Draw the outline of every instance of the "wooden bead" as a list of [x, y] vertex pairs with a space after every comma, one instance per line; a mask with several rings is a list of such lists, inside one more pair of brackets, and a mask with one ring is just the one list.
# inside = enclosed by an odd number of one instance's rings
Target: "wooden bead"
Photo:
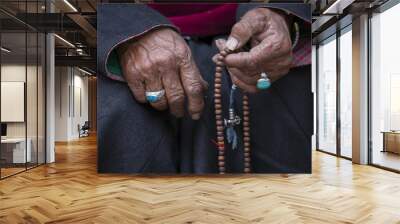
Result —
[[245, 142], [249, 142], [250, 141], [250, 137], [244, 137], [243, 140]]
[[222, 67], [217, 66], [216, 69], [216, 73], [222, 73], [223, 69]]
[[223, 131], [223, 126], [217, 126], [217, 131]]
[[250, 153], [246, 152], [244, 153], [244, 157], [250, 157]]
[[244, 147], [244, 152], [249, 153], [250, 151], [250, 147]]
[[248, 163], [252, 160], [248, 157], [245, 157], [244, 160], [244, 161]]
[[220, 53], [217, 57], [218, 62], [219, 61], [223, 61], [224, 59], [224, 55], [223, 57]]
[[214, 87], [217, 88], [221, 88], [221, 84], [219, 83], [214, 83]]
[[220, 174], [224, 174], [225, 172], [225, 167], [219, 167]]
[[222, 117], [221, 113], [217, 114], [216, 115], [216, 120], [222, 119]]
[[243, 124], [244, 127], [249, 127], [250, 123], [248, 121], [244, 121]]
[[248, 106], [248, 101], [243, 101], [243, 103], [241, 103], [245, 106]]
[[220, 110], [222, 107], [222, 105], [217, 103], [216, 105], [215, 103], [215, 108], [216, 110]]
[[216, 62], [217, 66], [222, 66], [220, 67], [224, 66], [224, 62], [222, 61], [218, 61]]
[[245, 132], [249, 132], [250, 130], [251, 129], [247, 126], [245, 127], [243, 127], [243, 131]]
[[249, 107], [247, 106], [243, 106], [243, 111], [249, 111]]
[[218, 164], [220, 166], [225, 166], [225, 162], [223, 161], [219, 161]]
[[243, 113], [244, 116], [248, 116], [249, 115], [249, 111], [244, 110]]
[[245, 116], [243, 118], [244, 121], [249, 121], [249, 117]]
[[251, 169], [250, 171], [250, 168], [244, 168], [244, 172], [246, 173], [250, 173]]
[[219, 136], [218, 138], [217, 136], [218, 141], [224, 141], [224, 137]]
[[220, 72], [216, 72], [215, 74], [215, 78], [221, 78], [222, 77], [222, 73]]
[[250, 143], [248, 142], [244, 142], [244, 147], [250, 147]]
[[224, 156], [218, 156], [218, 160], [220, 161], [224, 160]]
[[216, 77], [214, 80], [215, 83], [220, 84], [222, 81], [220, 77]]
[[215, 98], [214, 101], [216, 103], [221, 104], [221, 99], [219, 98]]

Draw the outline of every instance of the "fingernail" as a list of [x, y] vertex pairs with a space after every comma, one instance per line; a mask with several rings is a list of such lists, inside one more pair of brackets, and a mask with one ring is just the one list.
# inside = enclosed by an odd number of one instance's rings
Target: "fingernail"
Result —
[[238, 40], [237, 39], [233, 37], [229, 37], [226, 43], [226, 48], [227, 48], [232, 51], [235, 50], [238, 44]]
[[193, 120], [199, 120], [201, 115], [200, 113], [195, 113], [197, 114], [193, 114], [192, 117]]

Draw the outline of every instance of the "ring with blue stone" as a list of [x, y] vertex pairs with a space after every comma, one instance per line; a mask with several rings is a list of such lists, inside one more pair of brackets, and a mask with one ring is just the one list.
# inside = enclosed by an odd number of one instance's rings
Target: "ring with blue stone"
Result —
[[147, 91], [145, 92], [146, 98], [146, 100], [150, 103], [154, 103], [158, 101], [164, 96], [165, 92], [165, 90], [160, 90], [158, 91]]
[[260, 76], [261, 76], [259, 80], [258, 78], [257, 84], [257, 88], [261, 90], [265, 90], [269, 88], [271, 86], [271, 82], [266, 73], [264, 72], [262, 72]]

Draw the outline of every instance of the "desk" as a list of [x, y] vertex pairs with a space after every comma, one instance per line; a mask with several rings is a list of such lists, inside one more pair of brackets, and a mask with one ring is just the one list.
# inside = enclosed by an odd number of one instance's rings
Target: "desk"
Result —
[[381, 132], [383, 133], [383, 152], [390, 152], [400, 154], [400, 132], [398, 131], [389, 131], [385, 132]]
[[27, 138], [27, 143], [26, 152], [25, 149], [25, 138], [4, 138], [6, 139], [1, 139], [1, 148], [2, 152], [1, 153], [2, 159], [3, 159], [8, 163], [22, 163], [31, 162], [31, 146], [32, 142], [30, 138]]

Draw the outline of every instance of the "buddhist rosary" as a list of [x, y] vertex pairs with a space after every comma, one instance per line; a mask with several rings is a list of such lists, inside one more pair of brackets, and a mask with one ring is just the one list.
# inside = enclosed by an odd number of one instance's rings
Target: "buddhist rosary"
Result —
[[[233, 131], [233, 126], [240, 123], [240, 118], [234, 114], [233, 106], [230, 105], [229, 112], [229, 119], [223, 120], [222, 115], [223, 112], [222, 107], [222, 94], [221, 90], [222, 84], [222, 75], [224, 64], [224, 59], [229, 52], [230, 51], [226, 49], [221, 51], [217, 56], [216, 69], [214, 83], [214, 100], [217, 135], [218, 159], [218, 165], [219, 173], [223, 175], [226, 171], [225, 166], [225, 148], [224, 125], [227, 129], [227, 136], [229, 139], [232, 133], [228, 131]], [[251, 150], [250, 145], [250, 132], [249, 105], [247, 93], [243, 93], [243, 133], [244, 155], [244, 173], [250, 173], [251, 169], [251, 158], [250, 154]], [[236, 147], [237, 142], [236, 138], [236, 134], [234, 133], [235, 137], [232, 137], [232, 144]], [[233, 84], [230, 97], [232, 99], [234, 91], [237, 87]], [[232, 105], [232, 100], [231, 100], [230, 104]]]
[[[225, 57], [232, 52], [228, 49], [223, 49], [217, 56], [216, 69], [214, 83], [214, 100], [217, 135], [218, 161], [218, 165], [219, 173], [223, 175], [226, 171], [225, 164], [225, 144], [224, 129], [226, 129], [227, 141], [232, 144], [232, 148], [235, 149], [237, 145], [237, 135], [234, 128], [235, 125], [239, 125], [241, 121], [240, 117], [235, 115], [233, 103], [235, 88], [236, 90], [236, 85], [233, 84], [230, 92], [229, 115], [229, 119], [223, 119], [222, 114], [223, 113], [222, 106], [222, 93], [221, 89], [222, 85], [222, 77], [223, 67], [225, 66], [224, 61]], [[251, 173], [251, 158], [250, 151], [251, 153], [250, 140], [250, 116], [248, 96], [244, 91], [242, 100], [243, 120], [243, 134], [244, 156], [244, 173]], [[271, 82], [266, 73], [262, 72], [257, 82], [257, 89], [264, 90], [270, 88]], [[299, 30], [299, 26], [297, 22], [294, 22], [294, 38], [292, 38], [292, 51], [298, 43], [300, 34]]]

